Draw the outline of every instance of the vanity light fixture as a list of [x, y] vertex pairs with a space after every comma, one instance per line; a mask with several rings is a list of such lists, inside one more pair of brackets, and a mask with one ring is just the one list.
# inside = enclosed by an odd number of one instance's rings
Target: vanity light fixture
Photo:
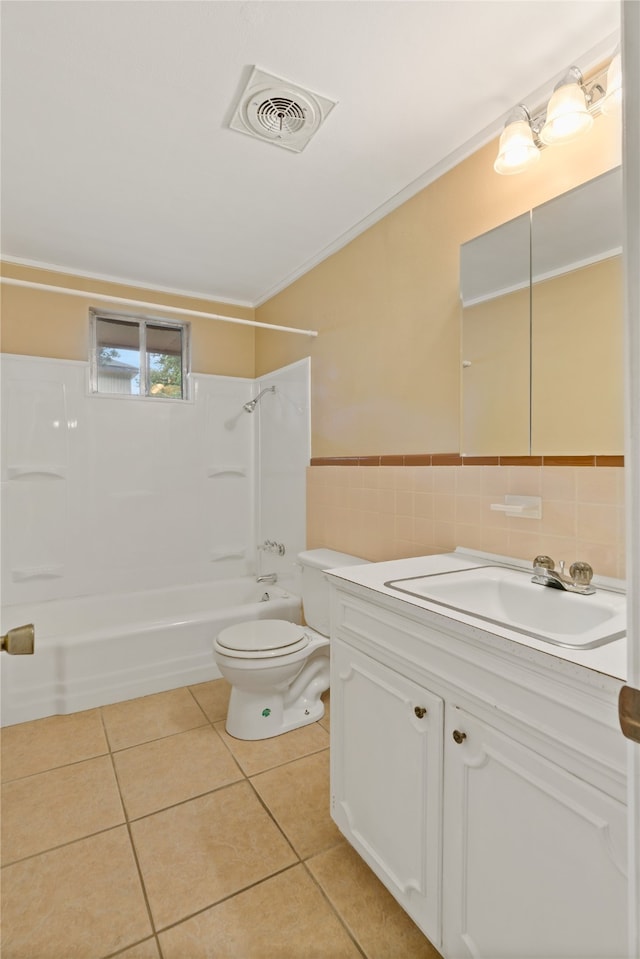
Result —
[[523, 104], [519, 104], [509, 115], [499, 142], [498, 155], [493, 167], [496, 172], [505, 175], [520, 173], [533, 167], [539, 160], [540, 151], [546, 147], [569, 142], [587, 132], [593, 124], [594, 117], [601, 113], [614, 114], [619, 107], [622, 91], [620, 53], [617, 53], [608, 65], [600, 71], [586, 83], [578, 67], [572, 66], [557, 84], [547, 106], [532, 115]]

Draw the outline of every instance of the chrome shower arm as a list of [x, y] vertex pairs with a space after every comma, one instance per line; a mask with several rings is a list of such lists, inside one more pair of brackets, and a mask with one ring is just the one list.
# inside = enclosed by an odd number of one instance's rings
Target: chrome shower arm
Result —
[[270, 392], [275, 393], [276, 389], [275, 385], [264, 388], [253, 400], [248, 402], [243, 405], [243, 409], [251, 414], [254, 411], [257, 405], [260, 400], [266, 393]]

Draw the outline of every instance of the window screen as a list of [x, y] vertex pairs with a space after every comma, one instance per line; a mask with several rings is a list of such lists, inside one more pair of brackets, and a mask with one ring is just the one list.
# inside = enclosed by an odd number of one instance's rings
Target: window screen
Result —
[[187, 398], [188, 350], [189, 324], [134, 317], [124, 317], [92, 312], [93, 335], [92, 388], [93, 392], [136, 396], [181, 399]]

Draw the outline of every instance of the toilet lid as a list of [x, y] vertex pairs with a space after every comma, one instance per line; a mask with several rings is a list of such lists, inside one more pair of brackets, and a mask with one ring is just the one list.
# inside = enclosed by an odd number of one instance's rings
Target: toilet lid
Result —
[[288, 621], [266, 619], [239, 623], [223, 629], [217, 637], [216, 644], [229, 655], [244, 658], [258, 658], [290, 654], [308, 646], [309, 639], [302, 626], [293, 624]]

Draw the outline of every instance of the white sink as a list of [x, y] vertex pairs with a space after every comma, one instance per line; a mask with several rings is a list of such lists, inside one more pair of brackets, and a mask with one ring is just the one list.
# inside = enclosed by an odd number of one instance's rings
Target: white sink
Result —
[[399, 592], [421, 598], [473, 617], [509, 628], [559, 646], [588, 649], [603, 645], [623, 637], [626, 632], [626, 597], [622, 594], [600, 588], [589, 596], [531, 583], [533, 572], [498, 566], [484, 566], [385, 582], [386, 586]]

